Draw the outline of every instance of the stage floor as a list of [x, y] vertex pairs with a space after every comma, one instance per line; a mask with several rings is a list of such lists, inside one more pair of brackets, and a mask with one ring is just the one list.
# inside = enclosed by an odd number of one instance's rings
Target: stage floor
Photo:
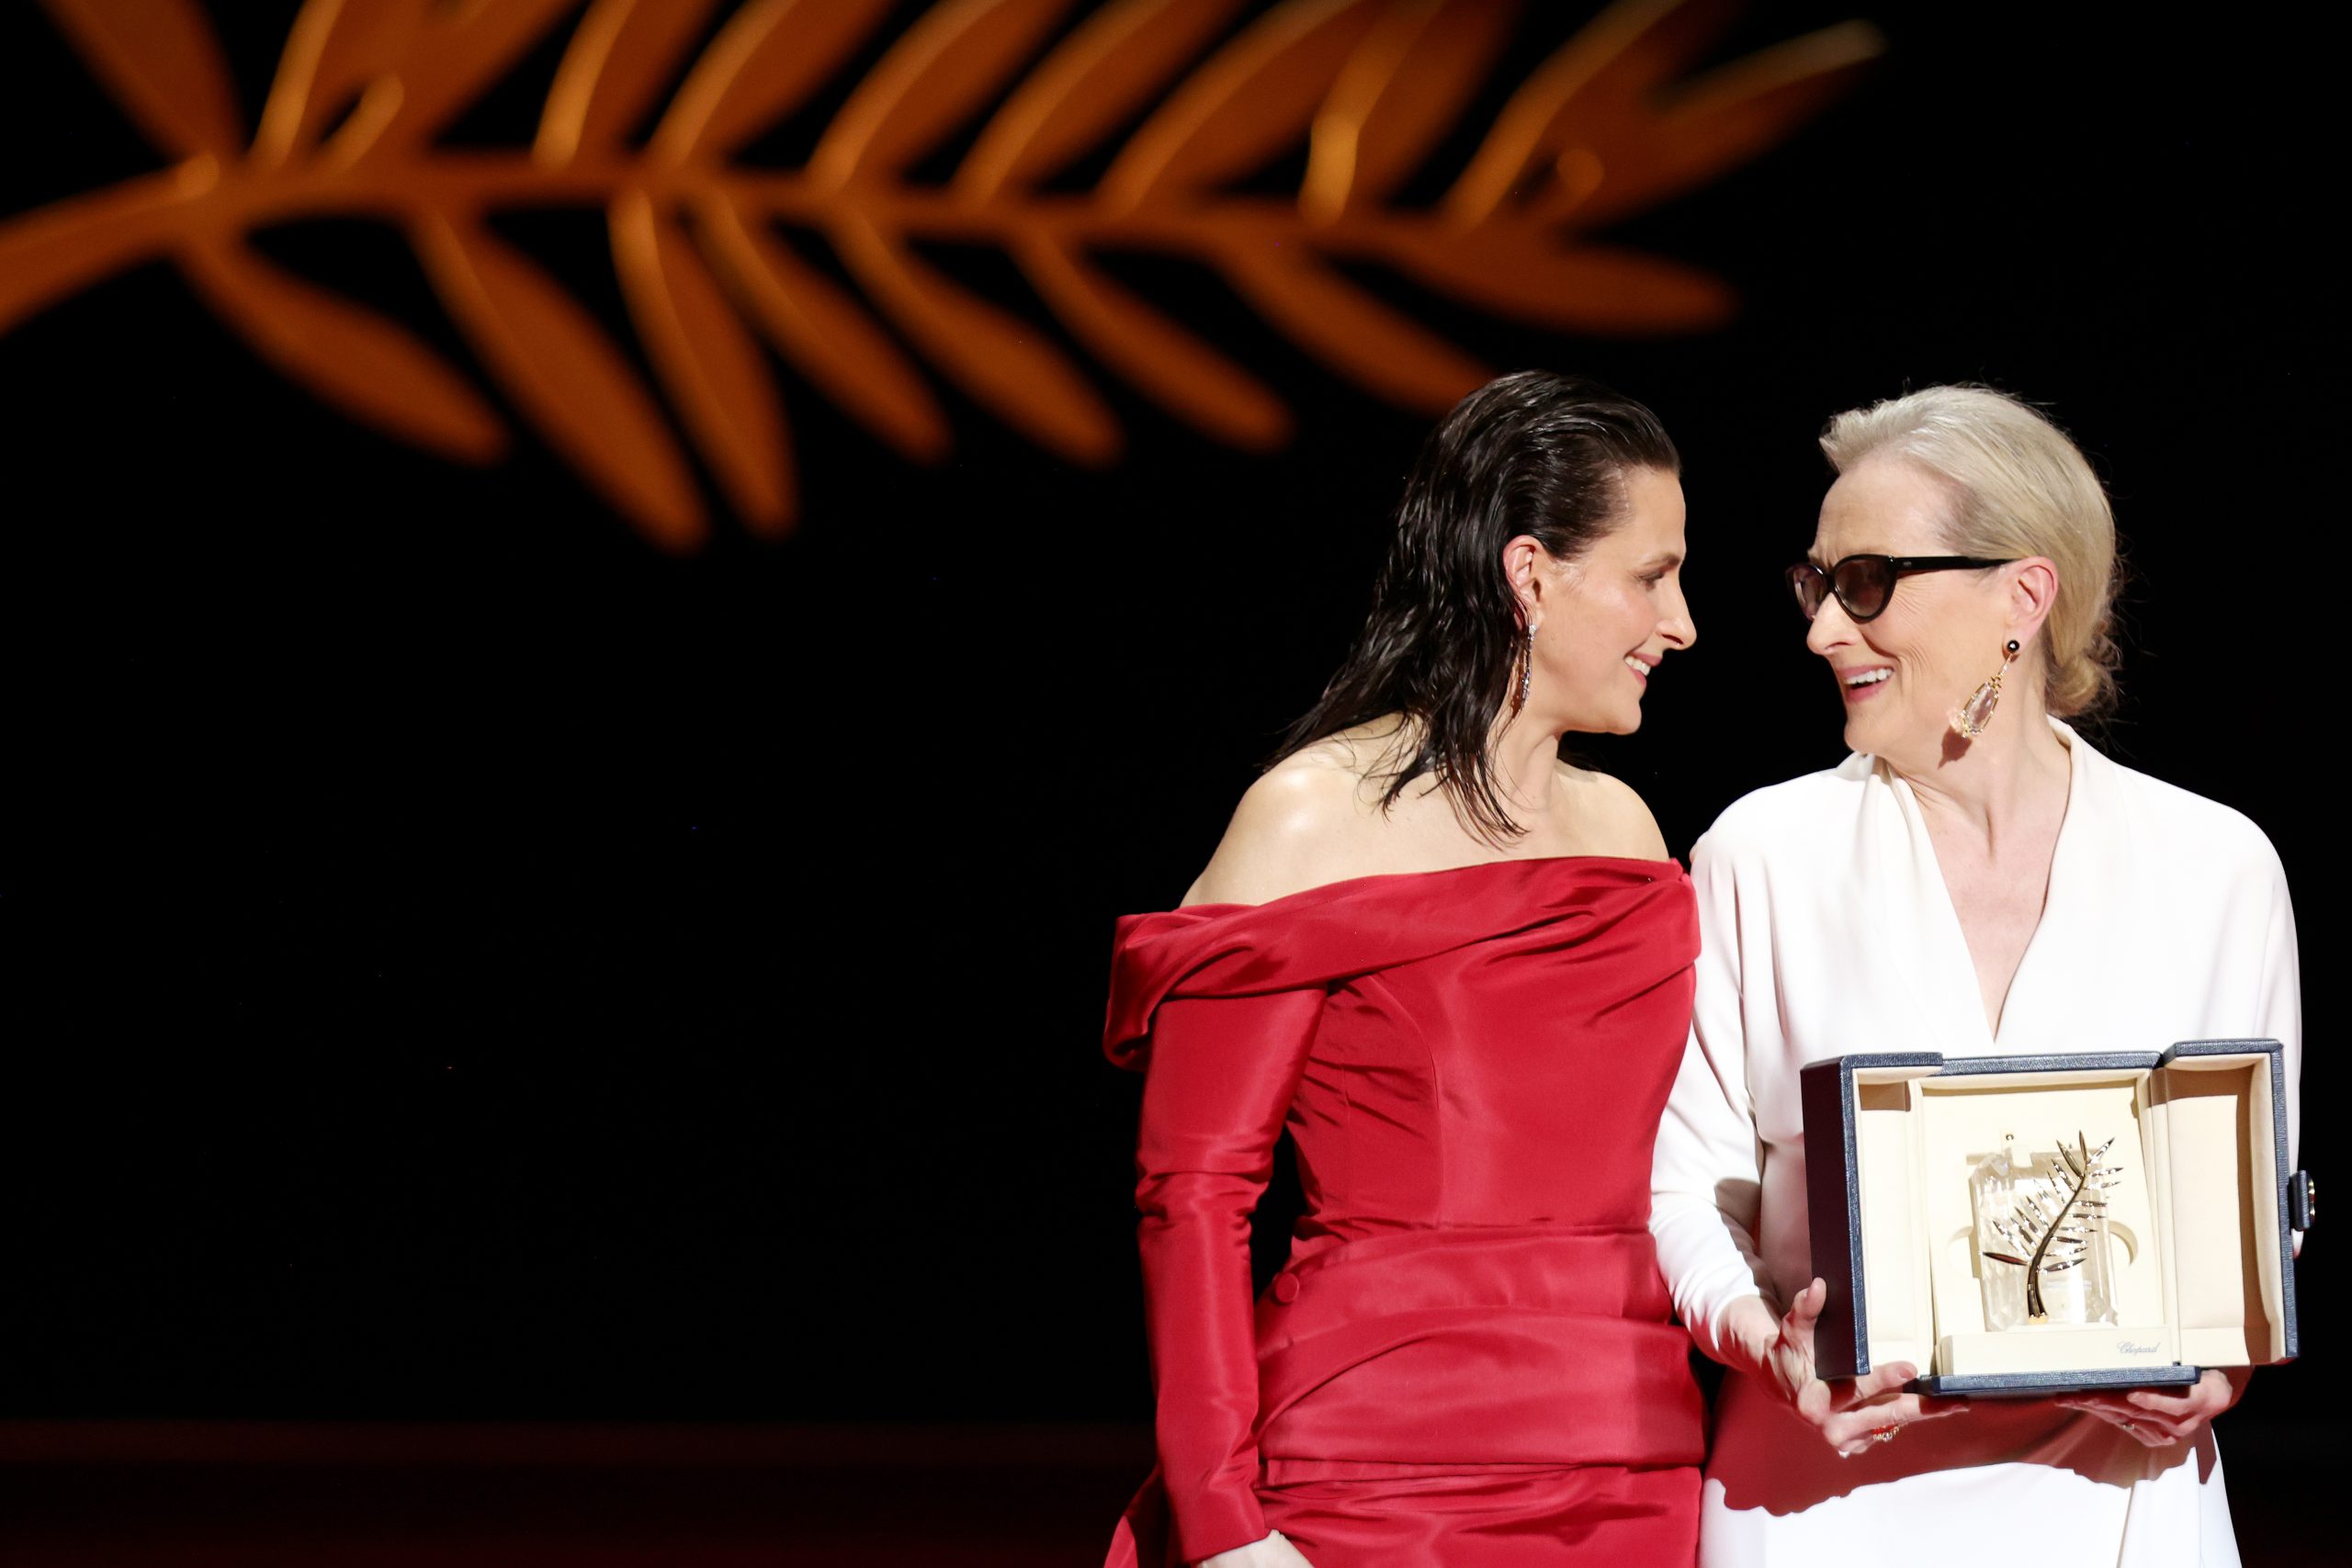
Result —
[[[810, 1561], [837, 1568], [980, 1568], [1099, 1563], [1113, 1519], [1149, 1465], [1148, 1435], [1135, 1428], [149, 1423], [0, 1423], [0, 1562], [48, 1568], [734, 1568]], [[2262, 1427], [2236, 1434], [2222, 1423], [2242, 1550], [2247, 1563], [2290, 1568], [2343, 1562], [2339, 1517], [2318, 1469], [2328, 1446]]]

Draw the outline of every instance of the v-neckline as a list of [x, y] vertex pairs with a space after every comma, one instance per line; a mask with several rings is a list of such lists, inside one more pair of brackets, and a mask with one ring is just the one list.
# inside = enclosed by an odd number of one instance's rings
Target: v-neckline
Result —
[[[1887, 778], [1896, 786], [1905, 826], [1914, 841], [1914, 857], [1922, 863], [1922, 880], [1931, 884], [1938, 897], [1922, 898], [1934, 931], [1927, 946], [1939, 946], [1944, 956], [1926, 959], [1933, 968], [1965, 983], [1958, 987], [1971, 1020], [1970, 1039], [1986, 1052], [1998, 1055], [2023, 982], [2041, 950], [2063, 889], [2075, 879], [2061, 875], [2070, 843], [2081, 838], [2075, 829], [2084, 773], [2083, 759], [2075, 749], [2083, 743], [2068, 727], [2053, 719], [2050, 721], [2067, 754], [2068, 780], [2067, 797], [2051, 854], [2043, 901], [2033, 930], [2010, 975], [2002, 1000], [1998, 1023], [1987, 1019], [1974, 958], [1917, 795], [1908, 781], [1886, 768]], [[1915, 995], [1937, 995], [1943, 987], [1921, 987]]]

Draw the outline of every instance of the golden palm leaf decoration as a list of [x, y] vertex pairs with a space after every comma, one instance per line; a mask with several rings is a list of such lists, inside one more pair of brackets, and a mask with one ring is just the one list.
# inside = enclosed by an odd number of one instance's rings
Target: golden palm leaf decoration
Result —
[[2049, 1176], [2020, 1180], [2012, 1193], [2007, 1210], [1986, 1215], [1987, 1228], [2012, 1250], [1982, 1248], [1984, 1258], [2026, 1270], [2028, 1321], [2046, 1321], [2041, 1276], [2077, 1268], [2087, 1259], [2096, 1226], [2103, 1223], [2108, 1193], [2121, 1168], [2098, 1164], [2114, 1144], [2112, 1136], [2094, 1150], [2079, 1129], [2075, 1146], [2058, 1140], [2054, 1166]]
[[[630, 357], [564, 288], [487, 226], [491, 213], [544, 207], [601, 207], [629, 318], [662, 390], [729, 503], [757, 531], [787, 530], [797, 504], [787, 421], [767, 348], [898, 451], [932, 461], [949, 446], [949, 421], [907, 349], [1035, 443], [1078, 464], [1114, 460], [1123, 429], [1085, 371], [1035, 327], [944, 276], [914, 249], [931, 240], [1001, 246], [1071, 336], [1109, 370], [1208, 436], [1251, 450], [1286, 440], [1290, 412], [1261, 380], [1105, 273], [1102, 252], [1159, 250], [1204, 261], [1271, 323], [1334, 369], [1408, 409], [1440, 411], [1488, 373], [1456, 346], [1360, 287], [1334, 264], [1374, 262], [1503, 318], [1594, 333], [1699, 330], [1726, 316], [1729, 290], [1699, 270], [1580, 238], [1756, 155], [1827, 103], [1882, 47], [1866, 24], [1839, 25], [1683, 80], [1735, 7], [1728, 0], [1618, 0], [1519, 85], [1442, 200], [1424, 210], [1394, 203], [1489, 76], [1516, 17], [1503, 0], [1286, 0], [1233, 31], [1239, 0], [1116, 0], [1068, 27], [1069, 0], [943, 0], [879, 52], [799, 170], [755, 168], [734, 155], [874, 50], [884, 0], [747, 0], [712, 31], [717, 0], [309, 0], [251, 138], [200, 0], [42, 0], [60, 28], [173, 167], [0, 225], [0, 328], [135, 263], [164, 256], [267, 362], [348, 415], [429, 450], [479, 464], [504, 450], [504, 422], [463, 373], [396, 322], [266, 262], [246, 242], [256, 228], [317, 215], [376, 217], [405, 231], [442, 304], [510, 404], [652, 541], [688, 548], [709, 526], [689, 462]], [[568, 18], [575, 23], [528, 152], [449, 150], [435, 136]], [[1295, 199], [1230, 188], [1305, 142], [1307, 168]], [[985, 113], [976, 140], [944, 183], [916, 183], [908, 171]], [[1092, 189], [1070, 193], [1045, 184], [1133, 123]], [[778, 226], [820, 235], [865, 298], [800, 259]]]

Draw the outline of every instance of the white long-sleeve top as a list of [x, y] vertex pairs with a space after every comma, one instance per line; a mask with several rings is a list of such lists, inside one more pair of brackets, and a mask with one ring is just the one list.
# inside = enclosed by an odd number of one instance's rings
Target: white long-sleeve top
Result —
[[[1702, 931], [1690, 1043], [1657, 1143], [1652, 1226], [1677, 1307], [1703, 1350], [1715, 1355], [1732, 1303], [1760, 1292], [1777, 1312], [1812, 1279], [1798, 1073], [1806, 1063], [1858, 1052], [1932, 1051], [1957, 1055], [2156, 1051], [2182, 1039], [2271, 1037], [2283, 1043], [2290, 1158], [2299, 1130], [2300, 999], [2293, 917], [2280, 861], [2262, 831], [2239, 813], [2117, 764], [2057, 723], [2071, 755], [2071, 785], [2041, 922], [2014, 976], [1996, 1035], [1987, 1026], [1973, 963], [1913, 790], [1870, 755], [1749, 795], [1723, 814], [1691, 855]], [[2130, 1568], [2239, 1562], [2213, 1441], [2150, 1450], [2109, 1423], [2040, 1402], [1975, 1402], [1965, 1415], [1914, 1425], [1861, 1457], [1845, 1461], [1768, 1393], [1735, 1373], [1721, 1395], [1703, 1494], [1702, 1565], [1834, 1564], [1894, 1554], [1914, 1568], [2016, 1558]]]

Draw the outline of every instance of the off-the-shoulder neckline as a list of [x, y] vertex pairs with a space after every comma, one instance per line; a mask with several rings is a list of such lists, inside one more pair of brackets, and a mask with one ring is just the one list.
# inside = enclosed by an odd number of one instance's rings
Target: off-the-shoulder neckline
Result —
[[1579, 863], [1593, 863], [1668, 869], [1679, 875], [1684, 868], [1674, 856], [1662, 859], [1600, 854], [1572, 854], [1568, 855], [1509, 857], [1420, 871], [1370, 874], [1316, 885], [1257, 904], [1216, 902], [1180, 905], [1167, 914], [1268, 909], [1292, 902], [1368, 884], [1430, 878], [1510, 866], [1533, 867]]

